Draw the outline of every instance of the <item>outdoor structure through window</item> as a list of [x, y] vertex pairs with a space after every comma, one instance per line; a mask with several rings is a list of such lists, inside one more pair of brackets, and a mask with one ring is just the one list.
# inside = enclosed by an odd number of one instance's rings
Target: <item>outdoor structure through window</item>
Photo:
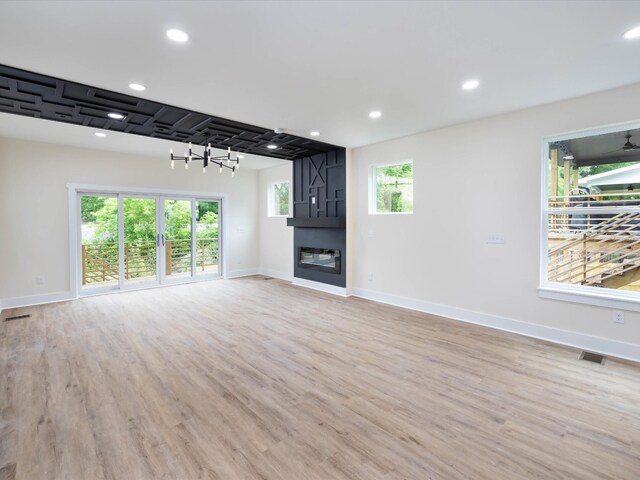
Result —
[[629, 126], [624, 129], [607, 129], [549, 140], [545, 143], [546, 149], [545, 195], [543, 207], [543, 251], [540, 287], [603, 297], [617, 298], [640, 303], [640, 145], [640, 127]]
[[369, 214], [386, 214], [409, 213], [413, 212], [413, 161], [405, 161], [401, 162], [382, 165], [375, 165], [372, 169], [370, 181], [370, 187]]

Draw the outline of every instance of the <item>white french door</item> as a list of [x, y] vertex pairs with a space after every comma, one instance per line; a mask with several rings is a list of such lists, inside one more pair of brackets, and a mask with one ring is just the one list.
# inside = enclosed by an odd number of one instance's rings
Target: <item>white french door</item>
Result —
[[140, 195], [121, 193], [102, 193], [80, 192], [78, 196], [78, 223], [80, 227], [79, 237], [81, 245], [80, 259], [79, 291], [84, 294], [96, 293], [105, 290], [125, 290], [172, 283], [186, 282], [221, 275], [221, 199], [160, 195]]

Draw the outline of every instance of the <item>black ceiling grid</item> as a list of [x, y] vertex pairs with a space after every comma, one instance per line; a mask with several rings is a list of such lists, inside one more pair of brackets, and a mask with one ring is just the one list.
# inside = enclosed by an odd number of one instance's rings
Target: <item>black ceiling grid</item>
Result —
[[[0, 112], [8, 113], [96, 128], [204, 146], [207, 140], [216, 148], [223, 149], [230, 147], [235, 151], [287, 160], [293, 160], [335, 150], [341, 147], [285, 133], [277, 134], [272, 130], [221, 118], [128, 95], [97, 88], [7, 66], [0, 64]], [[124, 120], [113, 120], [106, 115], [111, 112], [125, 115]], [[275, 150], [266, 149], [268, 144], [279, 145]]]

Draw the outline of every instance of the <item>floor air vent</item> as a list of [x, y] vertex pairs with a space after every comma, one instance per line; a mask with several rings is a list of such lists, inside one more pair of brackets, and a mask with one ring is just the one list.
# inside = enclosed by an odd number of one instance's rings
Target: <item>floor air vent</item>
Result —
[[29, 314], [24, 314], [26, 315], [21, 315], [9, 317], [5, 318], [4, 322], [10, 321], [22, 319], [31, 317], [31, 315]]
[[580, 354], [580, 359], [594, 363], [600, 364], [604, 364], [606, 357], [603, 355], [595, 353], [584, 351]]

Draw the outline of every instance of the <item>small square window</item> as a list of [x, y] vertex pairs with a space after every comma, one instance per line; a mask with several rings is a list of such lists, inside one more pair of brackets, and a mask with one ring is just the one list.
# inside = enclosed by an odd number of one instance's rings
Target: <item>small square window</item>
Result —
[[413, 213], [413, 161], [405, 161], [403, 162], [373, 166], [371, 174], [369, 210], [369, 214], [404, 214]]
[[289, 205], [290, 201], [289, 188], [289, 182], [285, 181], [271, 183], [268, 190], [268, 216], [272, 217], [289, 216]]

